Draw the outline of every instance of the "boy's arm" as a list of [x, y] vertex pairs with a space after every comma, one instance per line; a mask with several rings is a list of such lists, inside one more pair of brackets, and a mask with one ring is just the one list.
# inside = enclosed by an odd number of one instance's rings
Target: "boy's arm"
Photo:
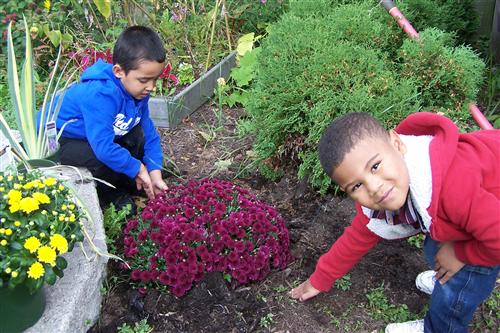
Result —
[[380, 237], [376, 235], [367, 228], [368, 218], [363, 213], [360, 206], [357, 204], [357, 213], [350, 226], [346, 228], [344, 232], [341, 236], [333, 245], [328, 252], [322, 255], [318, 261], [315, 272], [310, 277], [310, 281], [312, 286], [321, 291], [329, 291], [335, 281], [343, 276], [372, 248], [378, 243]]
[[344, 232], [341, 236], [333, 245], [328, 252], [322, 255], [317, 264], [315, 272], [309, 278], [296, 288], [290, 292], [291, 297], [301, 300], [305, 300], [315, 296], [322, 291], [328, 291], [332, 286], [335, 281], [343, 276], [372, 248], [377, 244], [380, 238], [369, 230], [366, 226], [368, 219], [363, 213], [360, 206], [357, 203], [357, 213], [350, 226], [346, 228]]
[[[468, 232], [473, 238], [466, 240], [454, 241], [454, 253], [459, 260], [465, 263], [476, 265], [491, 266], [500, 264], [500, 200], [493, 193], [486, 191], [483, 187], [481, 176], [479, 173], [474, 173], [470, 172], [458, 182], [447, 181], [446, 193], [442, 193], [442, 203], [443, 212], [448, 220], [459, 225], [459, 227]], [[435, 235], [439, 238], [446, 239], [446, 235]]]
[[[113, 128], [113, 124], [115, 120], [115, 112], [113, 111], [118, 109], [119, 103], [113, 95], [100, 92], [96, 92], [93, 97], [83, 101], [80, 106], [84, 121], [87, 139], [98, 160], [116, 172], [122, 173], [133, 179], [139, 174], [141, 162], [130, 155], [129, 151], [114, 142], [115, 134]], [[89, 97], [94, 94], [89, 93]], [[100, 107], [103, 105], [107, 107]]]
[[149, 115], [149, 110], [147, 106], [146, 106], [141, 118], [139, 125], [143, 128], [145, 142], [144, 145], [144, 156], [143, 161], [146, 166], [148, 171], [157, 170], [161, 169], [163, 165], [163, 157], [161, 145], [161, 140], [152, 120]]

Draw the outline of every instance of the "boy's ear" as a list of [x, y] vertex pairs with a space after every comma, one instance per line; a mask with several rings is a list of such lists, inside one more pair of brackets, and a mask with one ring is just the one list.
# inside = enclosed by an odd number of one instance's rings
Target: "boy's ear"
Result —
[[407, 148], [403, 141], [401, 139], [396, 131], [392, 130], [391, 129], [389, 133], [391, 145], [400, 153], [403, 154], [405, 154], [407, 150]]
[[345, 188], [342, 187], [336, 180], [334, 176], [335, 168], [331, 173], [330, 177], [333, 182], [338, 186], [341, 191], [345, 193], [346, 192]]
[[126, 74], [122, 67], [118, 64], [115, 64], [114, 66], [113, 64], [112, 71], [116, 78], [122, 78], [126, 76]]

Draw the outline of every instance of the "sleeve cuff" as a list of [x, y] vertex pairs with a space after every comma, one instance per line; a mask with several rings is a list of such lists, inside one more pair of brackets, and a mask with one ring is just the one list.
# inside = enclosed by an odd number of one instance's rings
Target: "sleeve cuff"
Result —
[[319, 290], [323, 292], [328, 291], [332, 288], [334, 281], [328, 282], [329, 279], [324, 276], [320, 273], [316, 271], [309, 278], [311, 284], [314, 288]]

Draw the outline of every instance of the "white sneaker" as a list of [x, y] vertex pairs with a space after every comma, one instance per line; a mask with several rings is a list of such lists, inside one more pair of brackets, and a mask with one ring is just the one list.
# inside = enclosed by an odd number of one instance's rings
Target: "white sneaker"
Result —
[[427, 271], [421, 272], [416, 278], [415, 282], [417, 289], [429, 295], [431, 295], [433, 291], [435, 283], [436, 283], [436, 276], [435, 278], [436, 272], [433, 270], [429, 270]]
[[396, 323], [390, 324], [386, 327], [385, 332], [386, 333], [423, 333], [424, 331], [424, 320], [422, 319], [423, 320], [410, 321], [403, 323]]

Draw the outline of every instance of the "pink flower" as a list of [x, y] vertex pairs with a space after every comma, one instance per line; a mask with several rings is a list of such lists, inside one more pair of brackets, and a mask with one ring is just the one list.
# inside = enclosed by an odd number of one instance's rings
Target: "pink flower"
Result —
[[283, 268], [292, 259], [288, 248], [289, 238], [285, 223], [274, 208], [258, 200], [245, 189], [240, 188], [229, 182], [213, 179], [204, 179], [172, 187], [151, 200], [141, 214], [140, 229], [138, 221], [130, 221], [124, 231], [125, 256], [130, 257], [131, 279], [138, 288], [150, 287], [152, 282], [156, 281], [168, 287], [171, 293], [179, 298], [191, 288], [193, 283], [201, 280], [206, 272], [219, 271], [229, 274], [240, 284], [263, 279], [272, 267]]

